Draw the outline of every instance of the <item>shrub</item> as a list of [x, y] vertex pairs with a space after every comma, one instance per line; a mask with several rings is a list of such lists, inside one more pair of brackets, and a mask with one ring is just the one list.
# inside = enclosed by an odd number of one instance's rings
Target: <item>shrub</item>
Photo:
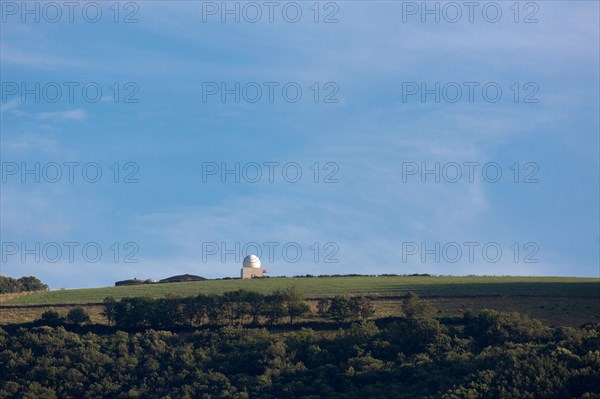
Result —
[[43, 323], [47, 325], [54, 326], [58, 325], [64, 322], [64, 318], [57, 312], [53, 310], [49, 310], [44, 312], [43, 312], [40, 319]]
[[77, 307], [70, 310], [67, 315], [67, 321], [70, 323], [79, 325], [90, 321], [90, 318], [88, 313], [81, 307]]
[[435, 308], [428, 303], [421, 300], [417, 294], [411, 291], [407, 295], [402, 304], [405, 316], [409, 318], [425, 317], [431, 317], [435, 312]]
[[483, 346], [500, 344], [509, 341], [516, 342], [516, 343], [542, 340], [549, 337], [549, 329], [543, 325], [540, 321], [531, 319], [526, 315], [517, 312], [509, 313], [503, 313], [488, 309], [484, 309], [478, 315], [474, 317], [470, 315], [466, 316], [466, 320], [465, 332], [470, 335], [476, 338], [479, 343]]

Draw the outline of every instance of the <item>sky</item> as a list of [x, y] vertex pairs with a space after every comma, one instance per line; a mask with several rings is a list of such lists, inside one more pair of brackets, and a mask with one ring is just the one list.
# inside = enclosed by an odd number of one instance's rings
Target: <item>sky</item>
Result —
[[243, 256], [256, 253], [270, 276], [314, 274], [385, 274], [600, 276], [599, 153], [599, 3], [590, 1], [482, 2], [323, 1], [267, 2], [136, 1], [132, 2], [16, 2], [0, 1], [1, 145], [2, 176], [0, 197], [1, 273], [13, 277], [36, 275], [53, 289], [108, 286], [127, 278], [159, 279], [186, 273], [212, 278], [238, 276]]

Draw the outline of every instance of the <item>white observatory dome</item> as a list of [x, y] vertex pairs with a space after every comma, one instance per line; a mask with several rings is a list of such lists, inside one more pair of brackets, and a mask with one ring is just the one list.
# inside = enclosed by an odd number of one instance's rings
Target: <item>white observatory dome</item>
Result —
[[243, 259], [243, 267], [248, 268], [260, 268], [261, 266], [261, 262], [259, 258], [255, 255], [252, 254], [247, 256]]

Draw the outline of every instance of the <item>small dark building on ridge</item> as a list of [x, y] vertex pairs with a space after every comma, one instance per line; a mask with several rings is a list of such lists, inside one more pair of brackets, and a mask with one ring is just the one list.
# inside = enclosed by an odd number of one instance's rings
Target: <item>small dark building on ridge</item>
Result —
[[206, 278], [199, 276], [187, 274], [183, 274], [185, 275], [179, 275], [170, 277], [159, 281], [161, 283], [183, 282], [196, 281], [202, 281], [206, 280]]
[[183, 275], [178, 275], [157, 281], [149, 279], [145, 280], [139, 279], [137, 278], [115, 282], [115, 286], [126, 286], [146, 284], [165, 283], [183, 282], [198, 281], [203, 281], [207, 278], [195, 275], [185, 274]]
[[115, 286], [124, 286], [135, 285], [139, 285], [147, 283], [145, 280], [135, 278], [133, 279], [132, 279], [120, 281], [115, 282]]

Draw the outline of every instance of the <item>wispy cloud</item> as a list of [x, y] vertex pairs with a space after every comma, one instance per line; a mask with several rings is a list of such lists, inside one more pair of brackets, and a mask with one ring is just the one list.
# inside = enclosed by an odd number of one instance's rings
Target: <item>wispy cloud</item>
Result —
[[17, 109], [23, 103], [18, 99], [12, 99], [12, 100], [5, 102], [0, 102], [0, 113], [4, 113], [13, 110]]
[[62, 111], [54, 112], [42, 112], [34, 114], [37, 117], [41, 119], [57, 119], [81, 121], [85, 120], [87, 116], [86, 112], [82, 109], [75, 109], [73, 110]]
[[0, 46], [0, 50], [2, 54], [2, 62], [5, 67], [9, 65], [38, 69], [42, 69], [75, 68], [85, 67], [87, 63], [83, 60], [78, 58], [54, 54], [51, 54], [39, 52], [31, 52], [24, 49], [17, 49], [12, 46], [2, 44]]
[[26, 153], [39, 155], [41, 154], [56, 155], [60, 154], [60, 145], [58, 141], [54, 139], [37, 134], [31, 133], [9, 134], [5, 131], [0, 141], [5, 159], [13, 157], [21, 156]]
[[62, 111], [54, 111], [32, 112], [27, 112], [15, 109], [12, 111], [18, 116], [24, 118], [34, 118], [39, 120], [62, 121], [84, 121], [87, 117], [87, 113], [84, 109], [78, 108], [79, 109], [74, 109]]

